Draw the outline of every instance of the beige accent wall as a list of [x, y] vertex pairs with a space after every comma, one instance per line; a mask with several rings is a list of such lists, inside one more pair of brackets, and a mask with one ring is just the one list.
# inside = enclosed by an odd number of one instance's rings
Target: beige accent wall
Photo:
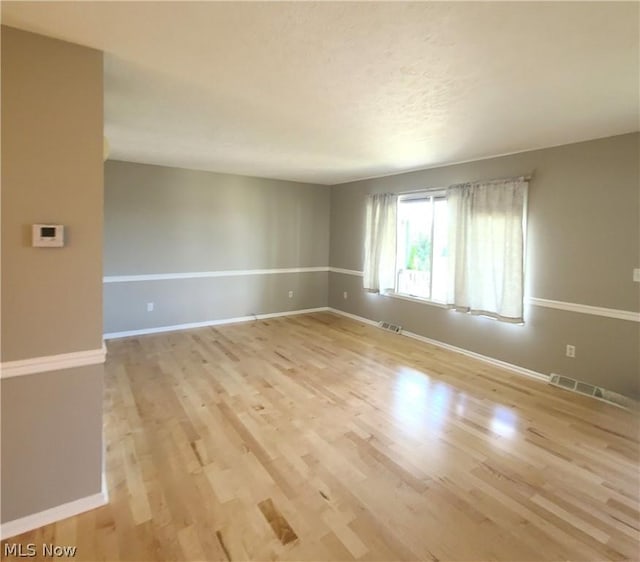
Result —
[[[97, 348], [101, 347], [101, 306], [103, 187], [102, 144], [102, 52], [2, 26], [2, 361]], [[65, 224], [65, 248], [31, 248], [31, 227], [33, 223]]]
[[[400, 192], [424, 188], [441, 187], [460, 182], [533, 173], [529, 194], [526, 271], [526, 295], [533, 297], [636, 312], [640, 311], [640, 284], [632, 281], [632, 270], [640, 266], [640, 135], [635, 133], [497, 158], [339, 185], [332, 188], [331, 211], [331, 267], [362, 270], [365, 195], [375, 192]], [[514, 326], [418, 303], [367, 294], [362, 291], [362, 278], [333, 273], [330, 277], [329, 305], [370, 319], [391, 321], [421, 335], [546, 374], [555, 373], [570, 376], [634, 397], [640, 397], [640, 323], [530, 306], [526, 308], [525, 326]], [[565, 357], [565, 344], [577, 345], [576, 359]], [[350, 294], [347, 300], [342, 297], [345, 290]]]
[[[101, 348], [102, 342], [102, 253], [103, 165], [102, 161], [103, 91], [102, 52], [2, 26], [2, 286], [1, 357], [4, 362]], [[99, 492], [102, 456], [102, 365], [2, 379], [2, 521], [12, 520]], [[65, 225], [65, 248], [32, 248], [30, 235], [32, 223], [52, 223]]]
[[[108, 161], [105, 166], [105, 235], [104, 264], [106, 276], [314, 267], [329, 266], [329, 230], [330, 188], [316, 185], [116, 161]], [[315, 272], [200, 279], [181, 279], [104, 284], [105, 333], [129, 331], [258, 314], [327, 306], [327, 272]], [[147, 302], [154, 302], [154, 312], [147, 312]], [[290, 290], [294, 292], [293, 298], [287, 297]]]

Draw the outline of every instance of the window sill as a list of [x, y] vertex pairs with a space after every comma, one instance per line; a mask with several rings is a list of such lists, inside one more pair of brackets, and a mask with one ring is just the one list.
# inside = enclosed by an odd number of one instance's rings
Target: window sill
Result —
[[387, 292], [382, 295], [389, 297], [397, 299], [420, 303], [426, 305], [432, 306], [445, 309], [449, 309], [452, 308], [443, 303], [436, 301], [430, 300], [425, 298], [408, 295], [400, 293], [392, 292]]
[[424, 298], [393, 292], [387, 292], [383, 293], [379, 293], [383, 296], [390, 297], [396, 299], [409, 301], [449, 310], [498, 322], [518, 326], [524, 326], [525, 322], [513, 322], [485, 314], [460, 311], [455, 309], [455, 307], [436, 301], [431, 300]]

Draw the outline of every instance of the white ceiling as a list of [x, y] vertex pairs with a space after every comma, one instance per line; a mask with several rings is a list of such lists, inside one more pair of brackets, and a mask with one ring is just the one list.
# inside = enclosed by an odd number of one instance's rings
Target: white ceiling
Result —
[[2, 17], [5, 24], [104, 50], [105, 54], [105, 129], [114, 159], [329, 184], [634, 131], [639, 129], [639, 3], [550, 3], [261, 2], [2, 2]]

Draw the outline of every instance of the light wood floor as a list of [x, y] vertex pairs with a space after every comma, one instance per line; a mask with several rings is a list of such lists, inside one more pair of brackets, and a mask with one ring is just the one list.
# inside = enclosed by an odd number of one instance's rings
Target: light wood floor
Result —
[[562, 391], [457, 354], [327, 313], [109, 341], [105, 404], [109, 505], [18, 537], [19, 542], [77, 544], [80, 560], [506, 560], [637, 560], [639, 556], [638, 416], [613, 406]]

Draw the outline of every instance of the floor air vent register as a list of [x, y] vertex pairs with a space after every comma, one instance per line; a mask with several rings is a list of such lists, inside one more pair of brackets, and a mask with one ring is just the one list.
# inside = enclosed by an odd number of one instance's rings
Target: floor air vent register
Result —
[[402, 330], [401, 326], [396, 325], [386, 322], [382, 321], [378, 323], [378, 327], [387, 331], [390, 331], [394, 333], [399, 334]]
[[551, 374], [549, 382], [551, 385], [592, 397], [628, 409], [635, 409], [637, 406], [633, 400], [624, 396], [597, 386], [568, 377], [555, 374]]

